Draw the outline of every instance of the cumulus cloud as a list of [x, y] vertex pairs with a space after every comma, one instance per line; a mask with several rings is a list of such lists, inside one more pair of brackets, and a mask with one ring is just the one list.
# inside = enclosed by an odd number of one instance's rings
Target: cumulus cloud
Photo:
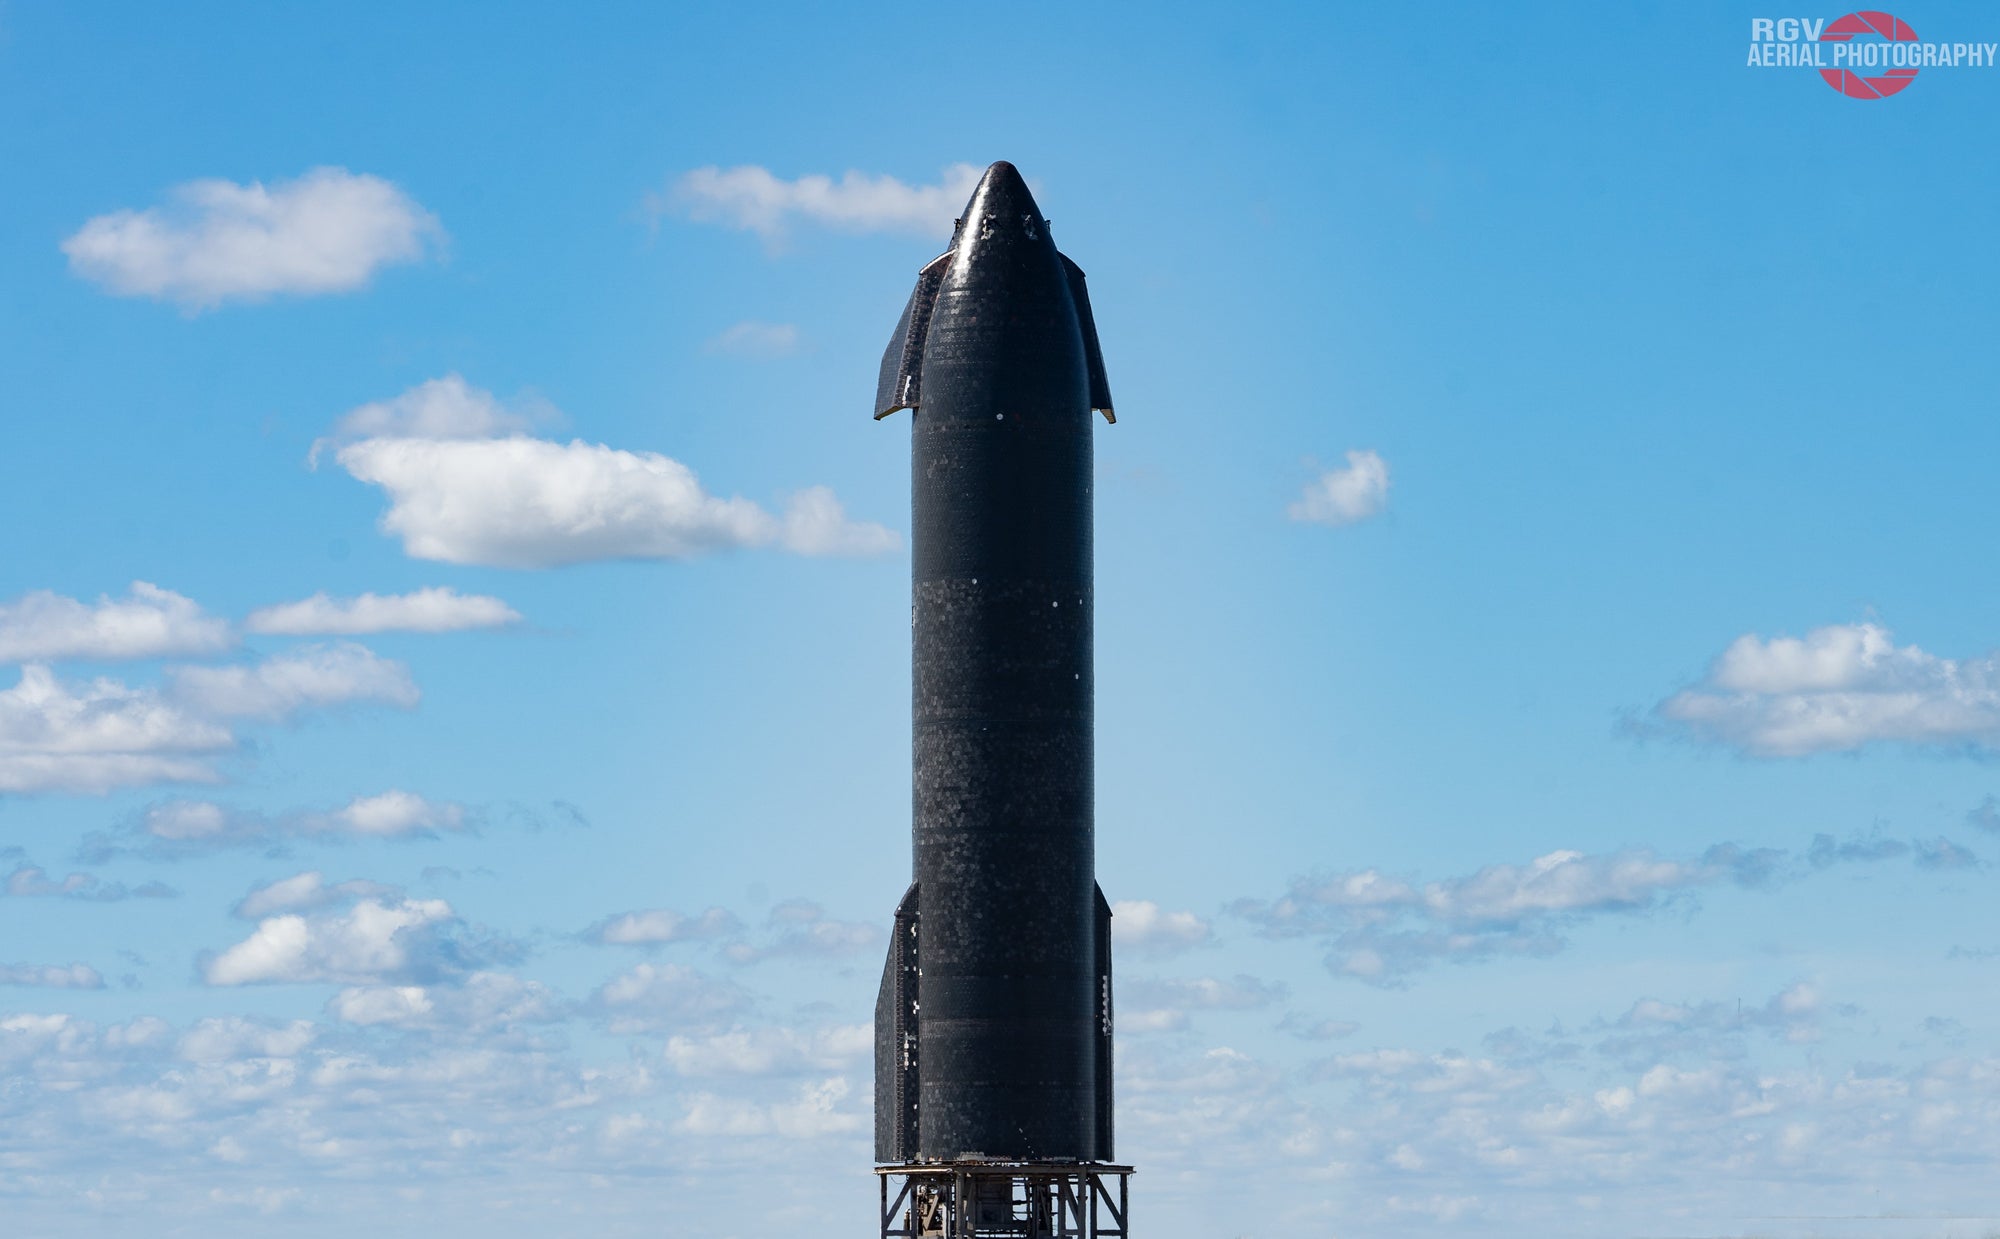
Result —
[[434, 804], [417, 795], [397, 790], [376, 795], [357, 798], [321, 821], [314, 821], [307, 828], [322, 833], [342, 833], [365, 837], [392, 837], [460, 830], [464, 825], [464, 812], [458, 805]]
[[330, 982], [351, 986], [432, 985], [454, 980], [511, 953], [511, 945], [472, 929], [441, 899], [413, 899], [395, 889], [366, 882], [327, 884], [319, 873], [303, 873], [256, 890], [237, 907], [237, 915], [258, 921], [250, 937], [200, 961], [202, 979], [211, 986], [281, 983]]
[[[149, 1016], [106, 1027], [62, 1012], [0, 1015], [0, 1088], [8, 1100], [10, 1232], [60, 1234], [56, 1216], [87, 1202], [134, 1216], [164, 1209], [229, 1233], [258, 1231], [216, 1212], [254, 1203], [258, 1191], [338, 1208], [343, 1216], [373, 1226], [375, 1190], [356, 1192], [355, 1184], [382, 1184], [393, 1209], [408, 1208], [395, 1191], [447, 1194], [499, 1171], [522, 1193], [541, 1195], [537, 1174], [640, 1176], [657, 1192], [660, 1148], [616, 1149], [577, 1133], [602, 1129], [610, 1115], [656, 1109], [664, 1120], [681, 1108], [653, 1097], [658, 1071], [632, 1063], [587, 1068], [543, 1038], [518, 1035], [509, 1027], [391, 1026], [393, 1038], [374, 1025], [218, 1016], [179, 1027]], [[232, 1199], [217, 1201], [218, 1183]]]
[[1175, 1031], [1187, 1027], [1190, 1013], [1201, 1011], [1243, 1011], [1263, 1008], [1283, 1000], [1288, 992], [1283, 984], [1241, 974], [1231, 978], [1200, 977], [1190, 978], [1143, 978], [1121, 984], [1118, 996], [1122, 1008], [1117, 1017], [1118, 1028], [1124, 1032]]
[[1306, 485], [1300, 497], [1287, 507], [1287, 516], [1293, 521], [1337, 526], [1355, 523], [1378, 514], [1386, 508], [1390, 483], [1389, 468], [1381, 456], [1372, 450], [1350, 450], [1345, 453], [1347, 465], [1325, 471]]
[[292, 181], [240, 184], [218, 179], [190, 181], [171, 190], [167, 205], [97, 215], [61, 244], [73, 273], [121, 296], [144, 296], [201, 311], [232, 301], [260, 301], [276, 294], [311, 295], [352, 291], [365, 286], [378, 268], [420, 260], [444, 239], [437, 221], [397, 186], [378, 177], [321, 166]]
[[465, 406], [491, 397], [465, 390], [442, 401], [459, 413], [427, 419], [385, 414], [360, 420], [353, 431], [381, 429], [338, 447], [335, 459], [356, 479], [382, 488], [391, 501], [380, 527], [402, 539], [406, 553], [417, 559], [531, 569], [607, 559], [682, 559], [729, 549], [773, 546], [803, 555], [874, 555], [896, 550], [900, 539], [883, 526], [849, 520], [830, 489], [812, 486], [792, 496], [782, 514], [774, 514], [750, 499], [712, 495], [687, 465], [658, 453], [628, 451], [574, 439], [566, 444], [513, 432], [487, 412], [464, 413]]
[[808, 1140], [860, 1130], [863, 1124], [862, 1115], [837, 1108], [851, 1090], [845, 1076], [838, 1076], [802, 1086], [794, 1100], [767, 1104], [739, 1098], [703, 1093], [689, 1097], [685, 1115], [677, 1126], [682, 1133], [699, 1137], [736, 1137], [773, 1134], [793, 1140]]
[[1819, 627], [1802, 638], [1744, 635], [1730, 644], [1701, 683], [1670, 696], [1656, 707], [1656, 716], [1685, 735], [1760, 757], [1790, 757], [1855, 750], [1880, 742], [1987, 751], [2000, 747], [2000, 654], [1957, 660], [1935, 656], [1914, 645], [1895, 646], [1890, 630], [1873, 623]]
[[1304, 1040], [1317, 1041], [1340, 1039], [1351, 1035], [1359, 1029], [1357, 1022], [1326, 1018], [1318, 1018], [1296, 1011], [1289, 1011], [1278, 1023], [1278, 1029]]
[[849, 232], [900, 232], [941, 238], [950, 237], [953, 221], [975, 188], [982, 171], [970, 164], [956, 163], [945, 168], [936, 184], [912, 185], [890, 176], [848, 171], [838, 180], [817, 173], [786, 181], [760, 166], [700, 167], [676, 179], [665, 193], [647, 197], [647, 210], [654, 216], [675, 212], [693, 220], [753, 232], [775, 248], [798, 222], [806, 222]]
[[685, 965], [642, 963], [599, 987], [585, 1005], [587, 1010], [605, 1022], [611, 1032], [618, 1035], [662, 1031], [699, 1032], [716, 1030], [720, 1023], [750, 1008], [751, 994], [733, 982], [713, 978]]
[[1976, 869], [1982, 867], [1982, 863], [1976, 854], [1969, 849], [1942, 836], [1929, 839], [1920, 839], [1913, 842], [1915, 864], [1920, 868], [1938, 870]]
[[504, 972], [475, 971], [448, 985], [410, 985], [350, 987], [341, 990], [327, 1003], [327, 1013], [337, 1020], [353, 1025], [438, 1030], [474, 1033], [523, 1024], [551, 1022], [564, 1016], [563, 1008], [545, 986]]
[[1296, 881], [1287, 896], [1272, 902], [1242, 901], [1234, 909], [1274, 936], [1317, 936], [1329, 941], [1328, 967], [1337, 973], [1377, 984], [1391, 984], [1438, 960], [1467, 961], [1502, 955], [1549, 955], [1563, 948], [1563, 929], [1596, 915], [1645, 913], [1686, 892], [1724, 882], [1755, 888], [1779, 879], [1792, 859], [1771, 849], [1746, 850], [1721, 843], [1691, 861], [1670, 860], [1641, 849], [1592, 856], [1569, 849], [1548, 853], [1525, 865], [1493, 864], [1466, 876], [1418, 885], [1371, 869]]
[[193, 600], [146, 582], [136, 580], [122, 600], [102, 594], [94, 605], [43, 590], [31, 592], [11, 603], [0, 603], [0, 661], [46, 661], [66, 659], [135, 659], [166, 655], [211, 653], [229, 648], [233, 639], [227, 622], [204, 614]]
[[[1739, 1059], [1746, 1055], [1742, 1039], [1751, 1032], [1761, 1032], [1797, 1045], [1819, 1041], [1828, 1007], [1814, 985], [1800, 980], [1758, 1004], [1714, 1000], [1692, 1003], [1643, 998], [1613, 1019], [1599, 1021], [1588, 1030], [1603, 1034], [1593, 1047], [1594, 1052], [1640, 1070], [1662, 1062], [1692, 1057], [1706, 1060]], [[1841, 1006], [1835, 1014], [1854, 1014], [1852, 1007]]]
[[66, 966], [18, 964], [0, 964], [0, 985], [64, 989], [104, 989], [104, 980], [96, 970], [82, 963], [73, 963]]
[[[0, 793], [105, 793], [119, 788], [161, 783], [220, 782], [215, 757], [238, 744], [230, 720], [282, 721], [303, 711], [372, 701], [413, 707], [419, 696], [406, 668], [349, 641], [304, 647], [249, 665], [183, 665], [167, 667], [162, 688], [131, 686], [107, 676], [87, 681], [65, 681], [44, 663], [26, 663], [15, 686], [0, 690]], [[66, 599], [33, 595], [11, 609], [15, 639], [50, 652], [131, 656], [162, 653], [169, 644], [226, 641], [227, 628], [205, 618], [187, 599], [138, 583], [127, 601], [103, 600], [93, 609]]]
[[687, 915], [668, 909], [644, 909], [611, 916], [586, 930], [584, 936], [589, 940], [604, 944], [650, 946], [686, 941], [712, 939], [741, 932], [742, 925], [734, 915], [718, 907], [712, 907], [698, 915]]
[[850, 521], [830, 491], [819, 486], [797, 494], [781, 519], [746, 498], [712, 496], [689, 467], [658, 453], [625, 451], [598, 444], [515, 437], [485, 440], [371, 439], [342, 448], [337, 459], [356, 479], [381, 487], [392, 501], [381, 527], [402, 538], [406, 553], [415, 558], [501, 567], [536, 568], [607, 559], [684, 559], [715, 551], [773, 545], [805, 555], [869, 555], [890, 552], [900, 544], [895, 534], [881, 526]]
[[795, 325], [744, 321], [733, 325], [705, 343], [704, 350], [710, 353], [766, 360], [789, 356], [799, 350], [799, 331]]
[[314, 468], [324, 450], [374, 438], [442, 440], [479, 439], [528, 433], [538, 423], [560, 419], [554, 408], [536, 400], [512, 408], [490, 392], [473, 386], [456, 372], [421, 383], [390, 399], [362, 404], [338, 418], [329, 434], [314, 442], [307, 463]]
[[1172, 955], [1211, 943], [1214, 929], [1209, 922], [1188, 911], [1170, 912], [1151, 901], [1115, 901], [1111, 904], [1113, 940], [1119, 950], [1154, 956]]
[[326, 635], [361, 635], [395, 631], [431, 633], [498, 627], [518, 622], [522, 617], [498, 597], [461, 594], [447, 587], [431, 587], [396, 596], [365, 593], [353, 598], [333, 598], [322, 592], [302, 600], [260, 609], [249, 614], [244, 625], [251, 632], [301, 636]]
[[1282, 1000], [1288, 992], [1283, 984], [1238, 973], [1234, 978], [1224, 979], [1211, 977], [1142, 979], [1131, 983], [1124, 989], [1127, 1000], [1143, 1006], [1158, 1006], [1186, 1010], [1245, 1010], [1261, 1008]]
[[363, 879], [355, 879], [340, 883], [328, 883], [319, 871], [307, 871], [255, 887], [231, 911], [239, 919], [258, 920], [280, 913], [305, 911], [365, 898], [393, 899], [400, 893], [393, 887]]
[[73, 872], [58, 880], [38, 866], [22, 863], [12, 870], [0, 884], [0, 896], [15, 898], [51, 898], [103, 903], [138, 898], [173, 898], [179, 893], [163, 883], [152, 880], [132, 889], [121, 882], [109, 882], [89, 873]]
[[128, 851], [160, 860], [175, 860], [231, 848], [265, 847], [290, 841], [350, 842], [368, 839], [420, 839], [469, 830], [473, 821], [464, 806], [449, 802], [436, 802], [398, 788], [376, 794], [357, 796], [346, 805], [330, 811], [294, 811], [275, 815], [236, 809], [209, 800], [177, 799], [151, 804], [113, 833], [98, 832], [86, 836], [78, 850], [79, 859], [98, 863]]
[[417, 704], [420, 695], [404, 664], [382, 658], [365, 647], [347, 641], [302, 647], [252, 665], [175, 667], [168, 672], [171, 696], [210, 717], [242, 717], [273, 721], [284, 720], [304, 710], [360, 703], [381, 703], [410, 708]]
[[873, 1033], [871, 1025], [859, 1024], [800, 1029], [776, 1027], [737, 1029], [706, 1035], [675, 1035], [668, 1039], [663, 1055], [676, 1074], [693, 1077], [795, 1075], [849, 1068], [865, 1060], [872, 1051]]
[[188, 1062], [222, 1062], [246, 1059], [293, 1058], [315, 1041], [316, 1030], [309, 1021], [300, 1020], [278, 1023], [229, 1016], [199, 1019], [179, 1037], [174, 1048], [175, 1057]]
[[842, 921], [829, 916], [821, 906], [807, 899], [790, 899], [775, 905], [767, 919], [764, 936], [760, 942], [737, 942], [726, 947], [723, 954], [733, 962], [746, 964], [774, 958], [838, 959], [876, 953], [887, 935], [881, 927], [867, 923]]
[[219, 778], [206, 756], [231, 747], [235, 739], [227, 729], [146, 689], [135, 689], [105, 677], [82, 683], [63, 682], [46, 665], [24, 665], [18, 685], [0, 692], [0, 793], [65, 791], [103, 794], [116, 788], [158, 782], [212, 782]]

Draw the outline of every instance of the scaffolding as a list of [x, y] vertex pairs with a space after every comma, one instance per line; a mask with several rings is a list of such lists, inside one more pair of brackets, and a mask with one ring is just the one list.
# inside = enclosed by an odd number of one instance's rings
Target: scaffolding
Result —
[[[1133, 1167], [1106, 1163], [1026, 1163], [961, 1161], [950, 1163], [913, 1163], [876, 1167], [880, 1189], [880, 1239], [1127, 1239], [1128, 1180]], [[892, 1196], [891, 1179], [902, 1180]]]

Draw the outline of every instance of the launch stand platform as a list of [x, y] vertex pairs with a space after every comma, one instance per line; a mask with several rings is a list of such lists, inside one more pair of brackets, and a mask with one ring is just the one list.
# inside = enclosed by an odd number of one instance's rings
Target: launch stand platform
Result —
[[[1128, 1180], [1133, 1167], [1093, 1162], [1070, 1163], [958, 1162], [877, 1166], [881, 1202], [880, 1239], [1123, 1239], [1127, 1236]], [[891, 1195], [890, 1179], [901, 1178], [901, 1188]]]

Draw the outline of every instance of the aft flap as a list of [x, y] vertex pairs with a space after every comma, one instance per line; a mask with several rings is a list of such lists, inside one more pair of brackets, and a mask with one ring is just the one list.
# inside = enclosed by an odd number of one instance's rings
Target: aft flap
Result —
[[900, 1164], [917, 1158], [919, 1078], [917, 1052], [917, 1006], [919, 887], [913, 882], [896, 909], [891, 940], [878, 993], [874, 1025], [875, 1146], [877, 1163]]
[[1098, 1160], [1109, 1161], [1114, 1157], [1113, 1021], [1111, 909], [1100, 887], [1095, 887], [1093, 944], [1096, 966], [1096, 1034], [1093, 1045], [1095, 1084], [1095, 1155]]
[[879, 375], [874, 417], [878, 420], [900, 409], [915, 408], [920, 404], [922, 361], [934, 303], [952, 252], [948, 251], [923, 268], [883, 356]]
[[1089, 388], [1089, 407], [1104, 414], [1109, 424], [1116, 421], [1101, 351], [1088, 296], [1084, 272], [1065, 255], [1062, 260], [1067, 272], [1073, 301], [1083, 341]]

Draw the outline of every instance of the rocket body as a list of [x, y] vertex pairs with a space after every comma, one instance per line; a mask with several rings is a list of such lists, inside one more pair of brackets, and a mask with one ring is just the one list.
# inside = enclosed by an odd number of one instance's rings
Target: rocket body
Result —
[[1092, 410], [1111, 412], [1082, 273], [1058, 252], [1026, 186], [1010, 164], [993, 164], [975, 192], [949, 251], [924, 269], [884, 360], [876, 414], [912, 409], [913, 883], [899, 910], [877, 1010], [877, 1161], [1104, 1161], [1111, 1157], [1109, 913], [1094, 876], [1092, 605]]

